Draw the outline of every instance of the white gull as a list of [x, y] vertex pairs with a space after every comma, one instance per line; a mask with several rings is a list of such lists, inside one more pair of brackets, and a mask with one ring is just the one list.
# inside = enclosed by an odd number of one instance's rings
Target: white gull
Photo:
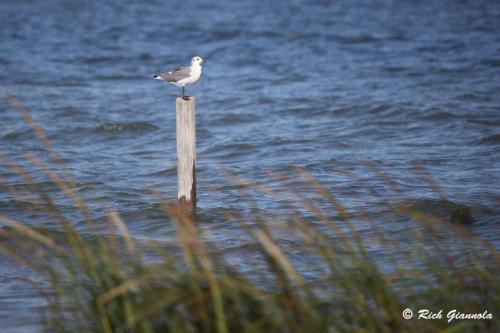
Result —
[[191, 66], [181, 67], [169, 72], [159, 74], [154, 76], [154, 79], [167, 81], [179, 87], [182, 87], [182, 98], [186, 100], [189, 99], [189, 96], [185, 96], [185, 86], [196, 82], [200, 78], [202, 70], [202, 65], [208, 63], [199, 56], [194, 56], [191, 61]]

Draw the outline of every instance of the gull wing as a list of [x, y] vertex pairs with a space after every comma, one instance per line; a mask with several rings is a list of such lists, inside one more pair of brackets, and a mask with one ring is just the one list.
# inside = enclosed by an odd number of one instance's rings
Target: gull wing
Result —
[[171, 82], [177, 82], [183, 79], [187, 78], [191, 76], [191, 67], [189, 66], [187, 67], [181, 67], [169, 72], [159, 74], [154, 77], [155, 79], [159, 79]]

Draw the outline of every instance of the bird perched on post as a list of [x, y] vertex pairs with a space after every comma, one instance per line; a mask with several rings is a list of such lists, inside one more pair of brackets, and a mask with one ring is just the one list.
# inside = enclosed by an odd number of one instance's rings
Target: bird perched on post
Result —
[[196, 82], [200, 78], [202, 70], [202, 65], [208, 63], [199, 56], [194, 56], [191, 61], [191, 66], [181, 67], [169, 72], [159, 74], [154, 76], [154, 79], [167, 81], [179, 87], [182, 87], [182, 97], [184, 100], [188, 100], [190, 96], [185, 96], [185, 86]]

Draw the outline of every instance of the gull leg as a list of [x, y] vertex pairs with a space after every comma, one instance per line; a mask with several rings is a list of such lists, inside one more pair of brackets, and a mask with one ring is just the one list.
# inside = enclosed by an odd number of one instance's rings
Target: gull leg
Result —
[[189, 97], [187, 96], [185, 96], [185, 88], [186, 87], [182, 86], [182, 98], [185, 100], [189, 100]]

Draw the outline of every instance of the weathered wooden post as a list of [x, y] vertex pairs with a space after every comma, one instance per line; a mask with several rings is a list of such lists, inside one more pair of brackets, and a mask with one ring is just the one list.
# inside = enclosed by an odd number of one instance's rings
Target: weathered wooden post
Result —
[[185, 214], [190, 215], [195, 214], [196, 208], [196, 132], [195, 109], [195, 97], [190, 97], [186, 100], [181, 97], [177, 97], [176, 102], [176, 131], [177, 153], [178, 196], [179, 207]]

